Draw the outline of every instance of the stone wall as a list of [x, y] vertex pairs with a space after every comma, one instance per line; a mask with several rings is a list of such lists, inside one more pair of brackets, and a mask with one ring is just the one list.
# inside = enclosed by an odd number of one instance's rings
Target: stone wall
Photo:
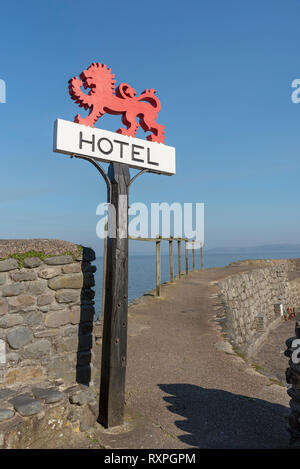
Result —
[[67, 383], [76, 383], [89, 384], [99, 377], [99, 364], [97, 359], [96, 368], [93, 363], [92, 345], [97, 341], [96, 337], [101, 336], [101, 323], [94, 324], [94, 275], [96, 267], [90, 264], [96, 257], [91, 249], [81, 247], [68, 242], [51, 240], [1, 240], [0, 245], [0, 339], [5, 342], [6, 356], [5, 363], [0, 363], [0, 388], [20, 383], [24, 384], [45, 379], [60, 379]]
[[65, 241], [47, 240], [0, 240], [0, 448], [20, 448], [68, 446], [68, 441], [74, 440], [79, 432], [84, 432], [93, 426], [98, 418], [101, 358], [102, 326], [100, 319], [95, 322], [94, 291], [96, 267], [91, 264], [95, 257], [94, 251]]
[[[220, 296], [225, 314], [220, 320], [223, 331], [232, 343], [247, 354], [253, 353], [257, 345], [262, 337], [276, 319], [280, 320], [280, 303], [285, 311], [290, 306], [298, 308], [300, 296], [300, 271], [299, 260], [273, 261], [248, 261], [239, 263], [239, 266], [245, 265], [245, 272], [234, 275], [221, 280], [218, 284], [220, 291]], [[250, 266], [247, 272], [247, 265]]]

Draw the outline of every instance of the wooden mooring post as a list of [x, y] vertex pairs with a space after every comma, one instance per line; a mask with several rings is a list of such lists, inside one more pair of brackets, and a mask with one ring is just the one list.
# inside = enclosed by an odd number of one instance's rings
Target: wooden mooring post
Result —
[[193, 272], [195, 272], [195, 243], [193, 239], [192, 244], [192, 260]]
[[178, 278], [182, 277], [181, 276], [181, 239], [178, 239], [177, 242], [177, 249], [178, 247], [177, 251], [178, 251], [177, 255], [178, 259], [177, 258], [178, 264]]
[[201, 270], [204, 270], [203, 253], [203, 246], [201, 242], [200, 248], [201, 264]]
[[173, 283], [174, 281], [174, 276], [173, 259], [173, 241], [172, 237], [170, 237], [169, 242], [169, 258], [170, 276], [170, 282]]
[[189, 269], [188, 252], [188, 239], [185, 239], [185, 265], [186, 275], [188, 275]]
[[160, 297], [160, 292], [161, 276], [161, 272], [160, 267], [161, 269], [160, 262], [160, 245], [161, 241], [159, 236], [158, 235], [158, 239], [156, 242], [156, 296], [159, 297]]

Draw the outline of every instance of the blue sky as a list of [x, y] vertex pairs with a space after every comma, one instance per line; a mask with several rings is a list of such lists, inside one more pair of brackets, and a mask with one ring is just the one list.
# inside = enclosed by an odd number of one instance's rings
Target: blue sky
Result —
[[[177, 175], [171, 176], [145, 175], [136, 181], [131, 192], [131, 202], [205, 202], [205, 239], [207, 247], [224, 246], [251, 246], [259, 244], [299, 243], [300, 223], [299, 211], [300, 201], [299, 181], [300, 173], [300, 106], [291, 102], [291, 82], [300, 76], [300, 0], [253, 0], [249, 2], [238, 0], [152, 1], [148, 4], [139, 1], [115, 2], [90, 1], [85, 5], [77, 0], [11, 1], [1, 5], [1, 59], [0, 76], [7, 84], [7, 104], [0, 104], [1, 135], [0, 238], [47, 237], [64, 239], [96, 247], [100, 244], [95, 235], [97, 204], [106, 200], [105, 185], [91, 165], [52, 152], [53, 121], [57, 118], [72, 120], [79, 110], [66, 91], [68, 79], [78, 74], [93, 61], [103, 62], [112, 67], [118, 83], [128, 81], [139, 93], [146, 88], [155, 88], [163, 106], [157, 122], [166, 125], [166, 143], [177, 148]], [[109, 116], [101, 119], [96, 126], [115, 131], [121, 125], [119, 116]]]

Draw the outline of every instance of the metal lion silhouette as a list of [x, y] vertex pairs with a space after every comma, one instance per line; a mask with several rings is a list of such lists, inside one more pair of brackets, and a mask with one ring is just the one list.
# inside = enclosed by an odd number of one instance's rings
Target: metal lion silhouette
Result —
[[[145, 132], [152, 132], [146, 139], [153, 142], [164, 143], [164, 126], [157, 123], [156, 119], [161, 109], [161, 103], [155, 94], [157, 90], [151, 89], [147, 89], [138, 96], [135, 90], [128, 83], [122, 83], [115, 89], [115, 76], [110, 69], [105, 64], [97, 63], [92, 63], [89, 67], [80, 74], [80, 78], [74, 77], [69, 80], [69, 92], [71, 97], [79, 106], [90, 110], [89, 115], [84, 118], [77, 114], [73, 122], [93, 127], [99, 118], [106, 113], [113, 115], [121, 114], [123, 123], [126, 128], [120, 127], [117, 132], [123, 135], [134, 137], [140, 125]], [[90, 89], [87, 95], [81, 88]]]

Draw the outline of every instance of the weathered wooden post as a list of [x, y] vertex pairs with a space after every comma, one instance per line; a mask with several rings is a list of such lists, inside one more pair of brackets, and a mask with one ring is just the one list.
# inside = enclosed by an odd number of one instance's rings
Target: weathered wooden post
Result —
[[188, 275], [189, 270], [188, 253], [188, 239], [185, 239], [185, 265], [186, 275]]
[[111, 203], [115, 209], [111, 215], [115, 216], [115, 220], [109, 220], [110, 229], [115, 224], [115, 233], [109, 233], [107, 248], [107, 266], [105, 290], [105, 308], [103, 328], [102, 362], [101, 377], [99, 422], [106, 427], [122, 425], [124, 416], [125, 378], [127, 355], [127, 333], [128, 309], [128, 193], [130, 179], [129, 166], [112, 162], [109, 167], [108, 176], [111, 183]]
[[178, 278], [182, 277], [181, 276], [181, 239], [179, 239], [177, 240], [178, 254]]
[[[90, 113], [84, 118], [77, 114], [73, 122], [57, 119], [54, 125], [53, 151], [88, 161], [95, 167], [105, 180], [108, 189], [109, 215], [105, 280], [103, 336], [99, 422], [106, 427], [122, 425], [124, 416], [125, 379], [127, 340], [128, 278], [128, 203], [129, 187], [138, 176], [146, 172], [170, 175], [175, 174], [175, 148], [164, 145], [164, 126], [157, 123], [156, 119], [161, 106], [153, 88], [147, 89], [138, 97], [135, 92], [128, 84], [122, 83], [115, 89], [115, 76], [107, 66], [98, 62], [92, 64], [77, 77], [69, 79], [69, 94], [74, 101]], [[122, 115], [124, 127], [119, 128], [116, 133], [93, 127], [98, 120], [105, 113]], [[145, 132], [151, 132], [146, 141], [135, 138], [136, 132], [140, 125]], [[160, 289], [160, 241], [157, 241], [157, 254], [159, 261], [157, 272], [157, 284]], [[129, 166], [141, 170], [130, 180]], [[108, 175], [97, 161], [110, 163]], [[83, 91], [91, 88], [94, 93]]]
[[193, 272], [195, 272], [195, 243], [193, 239], [192, 244], [192, 258]]
[[156, 236], [159, 240], [157, 242], [156, 240], [156, 296], [159, 297], [160, 295], [160, 285], [161, 281], [160, 262], [160, 246], [161, 240], [160, 242], [160, 236]]
[[169, 257], [170, 275], [170, 282], [173, 283], [174, 281], [174, 277], [173, 260], [173, 241], [172, 237], [170, 237], [169, 242]]
[[201, 270], [205, 269], [204, 268], [203, 257], [203, 244], [201, 243], [200, 247], [201, 263]]

